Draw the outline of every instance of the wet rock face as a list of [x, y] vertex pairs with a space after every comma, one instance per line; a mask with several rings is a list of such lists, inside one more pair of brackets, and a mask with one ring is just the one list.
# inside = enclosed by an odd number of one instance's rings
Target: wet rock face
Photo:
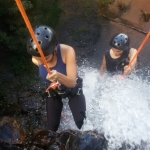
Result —
[[143, 21], [148, 22], [150, 18], [150, 13], [147, 13], [142, 10], [141, 11], [141, 15], [143, 19]]
[[[102, 150], [106, 149], [107, 143], [107, 141], [104, 136], [99, 134], [92, 131], [85, 131], [83, 132], [75, 130], [66, 130], [60, 133], [57, 133], [52, 131], [46, 130], [44, 130], [37, 132], [31, 139], [27, 136], [29, 136], [27, 132], [22, 132], [24, 131], [23, 127], [20, 126], [14, 118], [5, 117], [1, 119], [0, 124], [0, 150], [20, 150], [24, 149], [35, 150], [90, 150], [94, 148], [94, 150]], [[29, 141], [26, 140], [29, 139]]]
[[73, 147], [73, 142], [78, 132], [79, 131], [67, 130], [62, 132], [58, 134], [58, 133], [51, 131], [50, 131], [44, 130], [46, 131], [41, 131], [36, 134], [32, 141], [31, 147], [30, 150], [46, 149], [53, 150], [74, 150], [72, 149]]
[[91, 149], [98, 150], [102, 150], [107, 149], [107, 141], [103, 135], [95, 133], [92, 131], [86, 131], [82, 133], [81, 131], [77, 136], [76, 136], [72, 145], [72, 150], [93, 150]]
[[79, 131], [70, 130], [66, 130], [62, 132], [57, 136], [57, 137], [53, 145], [51, 145], [50, 150], [74, 150], [73, 147], [73, 143], [75, 138], [79, 132]]
[[89, 45], [94, 44], [98, 41], [97, 40], [100, 36], [100, 29], [96, 28], [92, 28], [94, 29], [82, 29], [81, 31], [81, 29], [77, 31], [73, 34], [73, 40], [77, 41], [78, 42], [78, 46], [80, 47], [84, 47]]
[[39, 131], [35, 136], [32, 141], [32, 144], [30, 144], [34, 146], [31, 146], [31, 150], [36, 150], [37, 148], [48, 149], [55, 141], [55, 140], [58, 135], [56, 132], [44, 130], [45, 131]]
[[55, 143], [49, 148], [52, 150], [93, 150], [91, 149], [98, 150], [103, 150], [107, 148], [107, 141], [104, 136], [93, 132], [94, 131], [87, 131], [83, 132], [71, 130], [68, 130], [64, 131], [56, 138]]
[[16, 149], [21, 149], [23, 145], [22, 144], [24, 141], [25, 137], [25, 133], [23, 129], [17, 122], [15, 119], [7, 117], [3, 117], [0, 121], [0, 148], [3, 150], [9, 149], [14, 150], [12, 149], [18, 150]]
[[0, 121], [0, 138], [1, 140], [11, 144], [18, 144], [22, 143], [25, 138], [25, 134], [23, 130], [20, 126], [16, 121], [16, 120], [11, 118], [5, 117]]

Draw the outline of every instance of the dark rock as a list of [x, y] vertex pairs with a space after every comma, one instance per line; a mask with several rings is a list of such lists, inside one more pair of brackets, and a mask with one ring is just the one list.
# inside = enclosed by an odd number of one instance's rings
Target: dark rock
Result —
[[107, 149], [107, 141], [103, 135], [96, 133], [95, 133], [92, 131], [84, 131], [86, 132], [81, 132], [76, 136], [72, 145], [72, 150], [103, 150]]
[[17, 149], [15, 150], [20, 149], [22, 148], [20, 147], [24, 147], [23, 146], [22, 142], [23, 143], [25, 139], [25, 130], [24, 132], [23, 127], [20, 126], [16, 120], [17, 119], [7, 117], [3, 117], [0, 121], [0, 147], [4, 148], [5, 149], [12, 149], [10, 150]]
[[56, 132], [45, 130], [41, 131], [39, 131], [35, 136], [32, 141], [32, 144], [30, 145], [34, 145], [30, 148], [33, 150], [34, 149], [40, 148], [44, 149], [48, 149], [55, 141], [56, 138], [58, 134]]
[[14, 74], [10, 73], [5, 73], [0, 76], [0, 77], [2, 80], [2, 81], [6, 82], [10, 82], [15, 79], [15, 78]]
[[106, 149], [107, 143], [107, 141], [103, 135], [96, 133], [92, 131], [86, 131], [82, 132], [75, 130], [66, 130], [60, 133], [58, 133], [48, 130], [42, 130], [37, 132], [33, 138], [31, 138], [33, 134], [26, 132], [25, 131], [24, 127], [23, 127], [18, 123], [16, 119], [8, 117], [3, 117], [0, 121], [0, 148], [4, 149], [5, 150], [20, 150], [24, 149], [37, 150], [65, 150], [92, 150], [90, 149], [98, 150], [102, 150]]
[[142, 10], [141, 11], [142, 17], [144, 22], [148, 22], [150, 18], [150, 14], [145, 12]]
[[50, 150], [73, 150], [72, 147], [73, 147], [72, 144], [76, 136], [79, 132], [80, 131], [72, 130], [66, 130], [62, 132], [57, 136], [57, 137], [54, 144], [50, 147]]
[[73, 36], [73, 39], [79, 43], [79, 45], [77, 46], [82, 47], [92, 44], [94, 44], [98, 41], [97, 40], [100, 36], [100, 30], [97, 28], [93, 29], [82, 29], [81, 31], [81, 29], [75, 32]]
[[50, 147], [50, 150], [103, 150], [107, 149], [107, 141], [103, 135], [96, 133], [95, 133], [92, 131], [85, 131], [83, 132], [71, 130], [65, 130], [67, 131], [63, 131], [61, 134], [60, 133], [56, 139], [55, 143]]
[[12, 116], [17, 115], [21, 113], [21, 107], [18, 105], [7, 105], [9, 106], [5, 107], [5, 109], [1, 111], [1, 115], [3, 115]]

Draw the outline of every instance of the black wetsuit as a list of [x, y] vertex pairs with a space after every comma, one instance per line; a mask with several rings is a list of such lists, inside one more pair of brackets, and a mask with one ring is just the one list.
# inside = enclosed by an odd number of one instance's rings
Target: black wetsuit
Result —
[[124, 69], [124, 65], [125, 66], [129, 64], [129, 51], [123, 51], [123, 53], [120, 57], [115, 59], [110, 56], [110, 51], [107, 51], [105, 54], [106, 66], [106, 70], [113, 75], [114, 74], [123, 73]]
[[[69, 106], [73, 116], [75, 122], [77, 127], [80, 129], [81, 128], [83, 124], [83, 120], [84, 120], [86, 116], [85, 111], [86, 113], [86, 104], [84, 95], [82, 91], [82, 79], [78, 77], [77, 82], [77, 83], [75, 87], [70, 89], [61, 84], [61, 86], [55, 91], [50, 91], [50, 95], [46, 100], [46, 104], [48, 123], [48, 129], [53, 131], [57, 131], [58, 127], [59, 127], [62, 109], [63, 105], [62, 100], [62, 98], [68, 97], [69, 99]], [[66, 65], [62, 60], [60, 48], [60, 44], [58, 44], [57, 47], [57, 64], [53, 67], [49, 69], [52, 70], [56, 70], [61, 73], [65, 75], [66, 75]], [[47, 73], [47, 72], [46, 68], [42, 65], [40, 65], [39, 68], [39, 72], [41, 77], [47, 84], [49, 86], [51, 82], [50, 81], [46, 79]]]

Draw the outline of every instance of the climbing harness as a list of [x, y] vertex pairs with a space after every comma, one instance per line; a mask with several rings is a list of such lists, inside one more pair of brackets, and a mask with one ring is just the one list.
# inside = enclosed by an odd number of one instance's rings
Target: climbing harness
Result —
[[77, 77], [76, 82], [76, 84], [74, 88], [69, 88], [58, 86], [55, 90], [51, 88], [48, 92], [46, 92], [47, 97], [54, 97], [58, 95], [62, 97], [63, 98], [64, 98], [68, 97], [69, 99], [72, 98], [77, 95], [81, 95], [83, 93], [82, 88], [83, 84], [81, 83], [83, 83], [83, 79], [79, 77]]
[[[40, 45], [37, 40], [34, 34], [34, 32], [31, 25], [29, 20], [27, 16], [23, 6], [20, 0], [15, 0], [19, 10], [20, 10], [22, 16], [29, 31], [31, 35], [31, 36], [35, 43], [37, 47], [38, 51], [39, 52], [44, 64], [46, 68], [48, 73], [51, 74], [51, 72], [49, 68], [43, 53], [41, 49]], [[50, 88], [51, 88], [55, 90], [57, 87], [58, 86], [60, 86], [60, 83], [56, 82], [58, 83], [53, 82], [53, 84], [52, 82], [46, 90], [47, 93]]]

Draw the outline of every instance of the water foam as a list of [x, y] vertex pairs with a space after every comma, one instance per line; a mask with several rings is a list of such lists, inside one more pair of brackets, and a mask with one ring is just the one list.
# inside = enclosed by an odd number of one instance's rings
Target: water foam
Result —
[[[128, 77], [122, 78], [121, 76], [111, 77], [108, 76], [100, 77], [99, 73], [96, 69], [81, 67], [83, 68], [79, 68], [80, 72], [80, 76], [84, 78], [84, 85], [83, 90], [86, 98], [87, 108], [87, 118], [84, 125], [83, 130], [96, 130], [100, 133], [103, 133], [108, 141], [109, 150], [116, 150], [122, 147], [122, 144], [125, 143], [125, 149], [143, 149], [145, 150], [150, 149], [150, 119], [149, 121], [150, 115], [150, 93], [149, 95], [150, 88], [150, 84], [146, 81], [144, 81], [140, 78], [134, 75]], [[64, 100], [64, 105], [63, 114], [67, 117], [67, 121], [62, 118], [61, 123], [60, 129], [77, 129], [75, 125], [69, 108], [67, 104], [67, 100]]]

